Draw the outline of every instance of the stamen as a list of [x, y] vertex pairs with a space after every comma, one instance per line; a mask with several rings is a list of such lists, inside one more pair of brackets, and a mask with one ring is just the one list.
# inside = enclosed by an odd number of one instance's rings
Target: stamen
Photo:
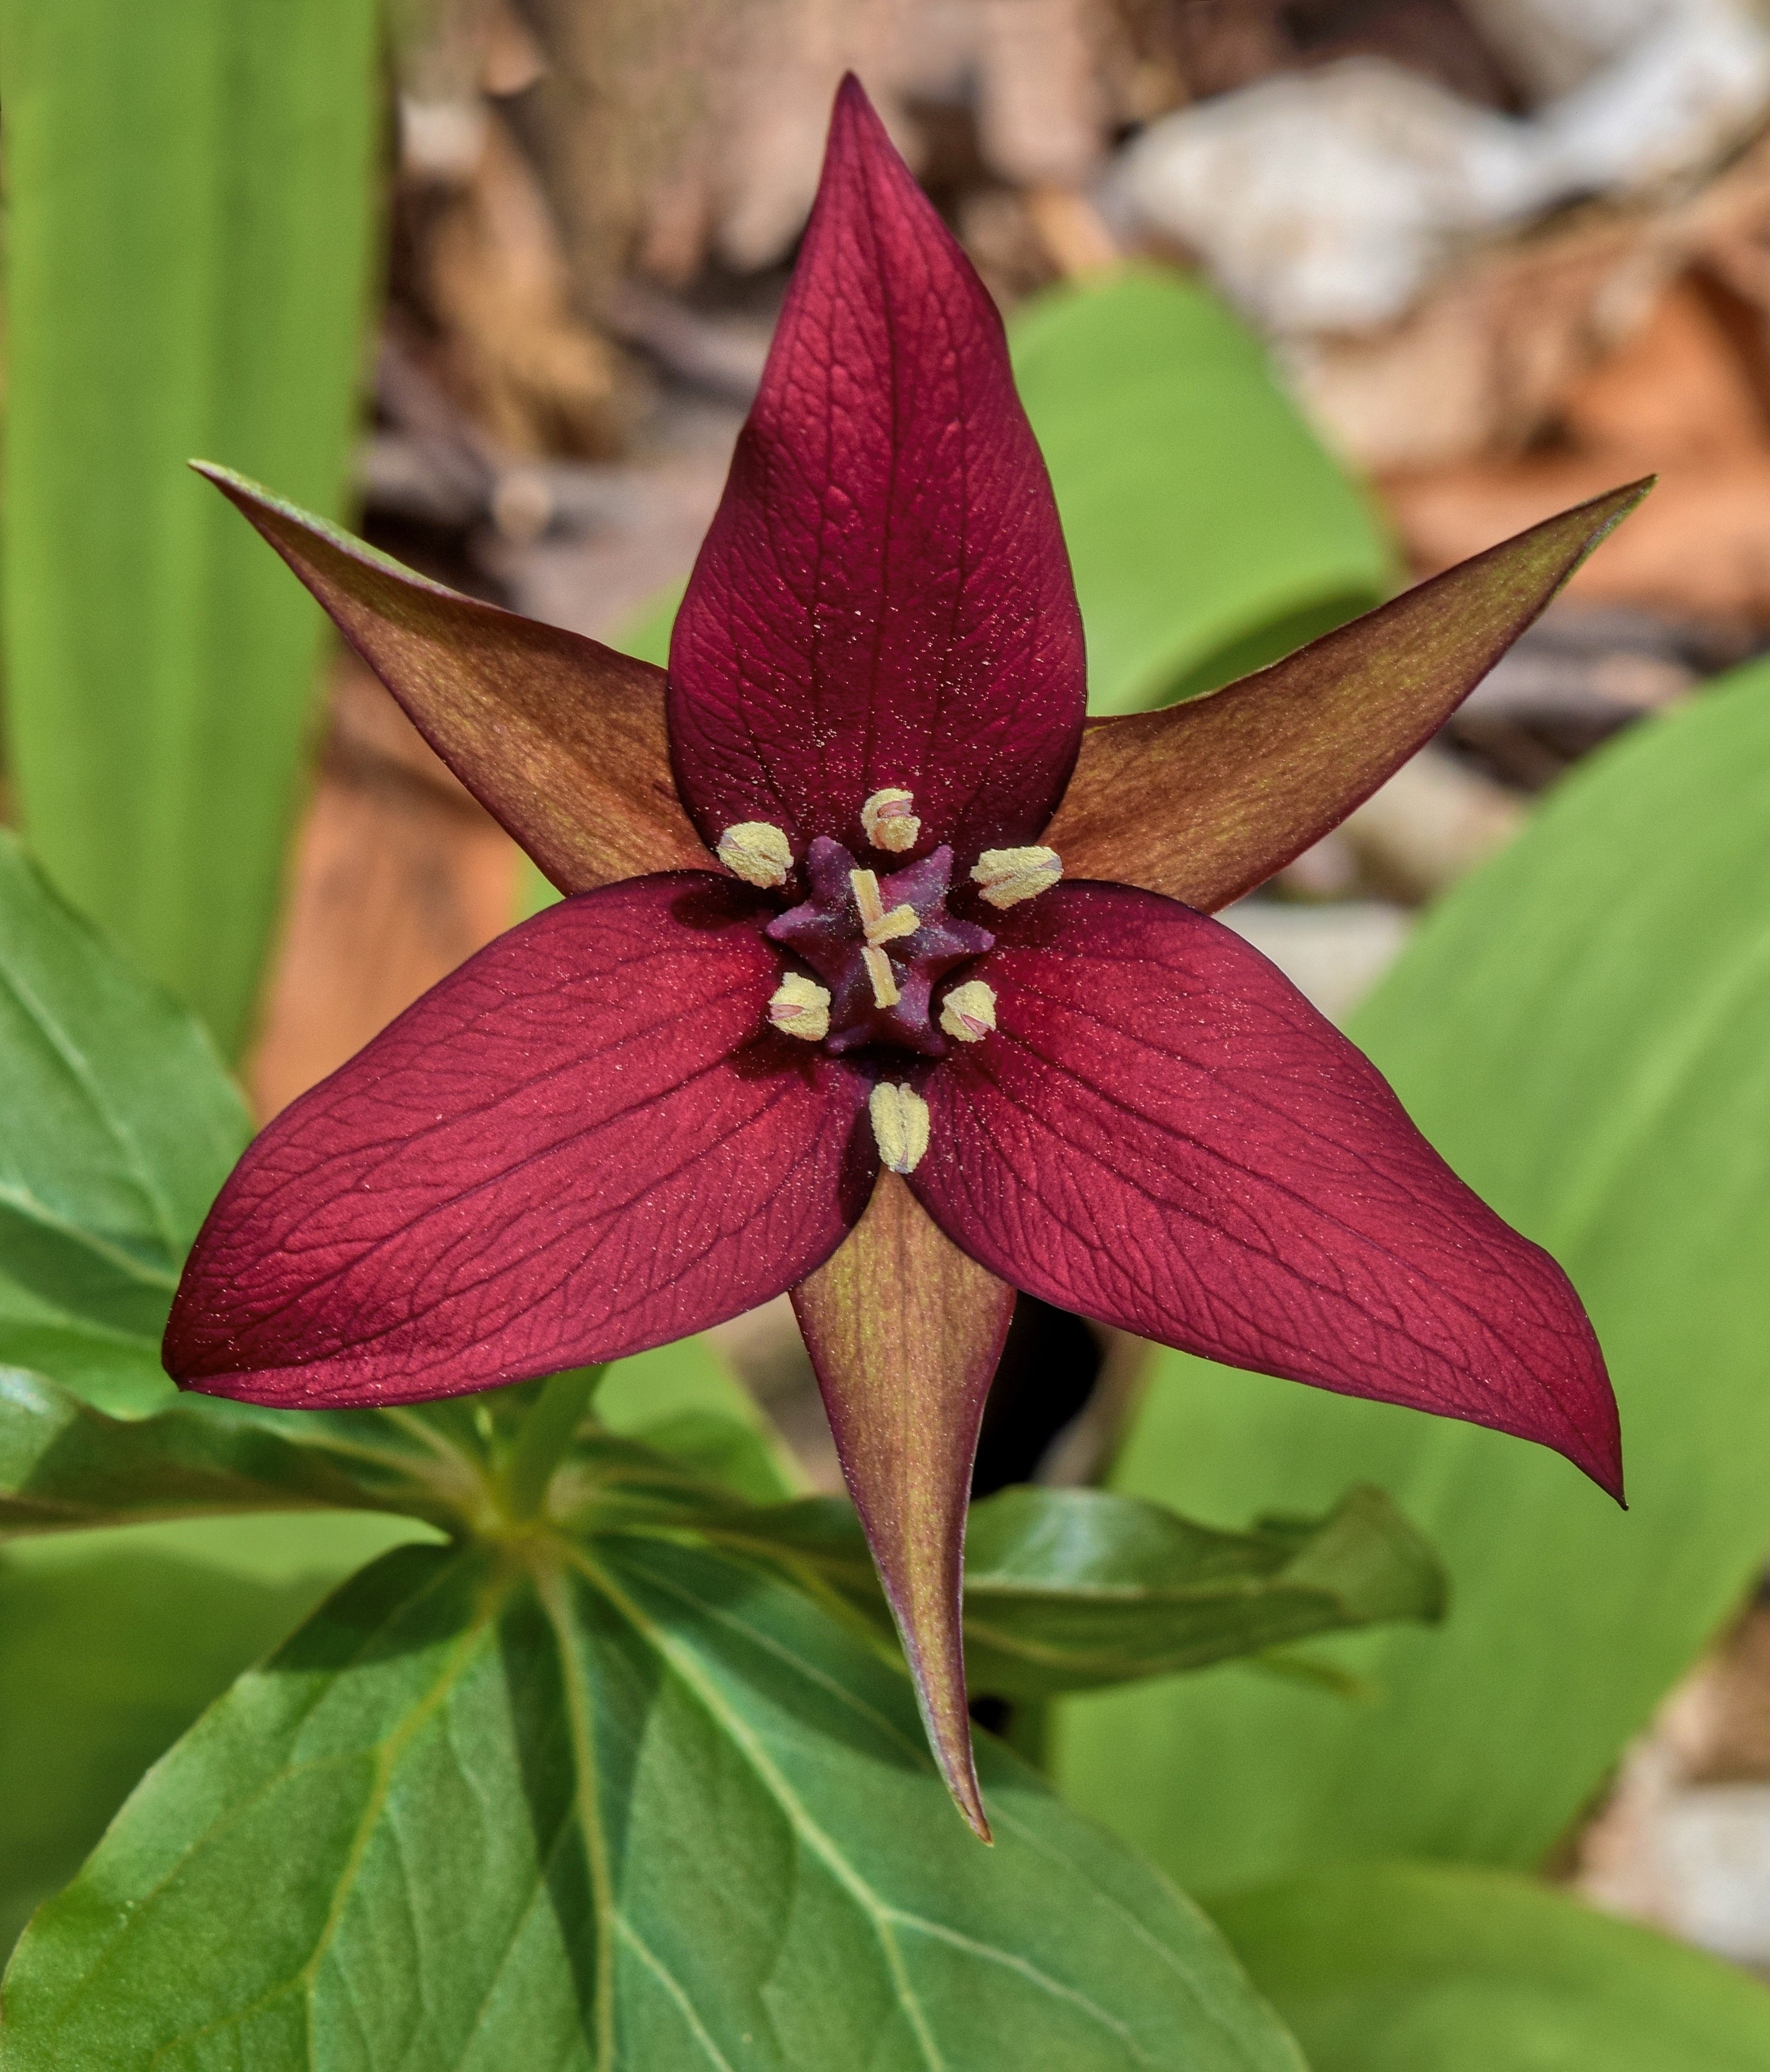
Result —
[[886, 787], [872, 793], [861, 807], [861, 820], [867, 841], [875, 846], [897, 854], [913, 848], [920, 834], [920, 821], [912, 811], [913, 796], [909, 791], [898, 787]]
[[982, 897], [994, 906], [1004, 909], [1035, 896], [1058, 882], [1063, 874], [1060, 859], [1053, 849], [1041, 846], [984, 851], [969, 875], [981, 888]]
[[876, 874], [870, 870], [854, 869], [850, 871], [849, 877], [857, 907], [869, 936], [874, 927], [884, 918], [884, 910]]
[[850, 881], [863, 924], [866, 944], [874, 947], [912, 935], [921, 924], [915, 907], [905, 902], [888, 911], [885, 910], [876, 874], [867, 869], [850, 870]]
[[885, 913], [879, 922], [867, 929], [867, 940], [875, 946], [913, 935], [920, 925], [920, 920], [914, 907], [907, 903], [903, 903]]
[[874, 1086], [869, 1099], [870, 1116], [883, 1162], [888, 1170], [903, 1175], [912, 1172], [928, 1149], [930, 1131], [929, 1109], [923, 1099], [912, 1087], [882, 1081]]
[[716, 852], [719, 861], [737, 876], [758, 888], [770, 889], [784, 884], [792, 867], [793, 859], [788, 837], [781, 829], [768, 823], [747, 822], [728, 827], [719, 839]]
[[768, 1003], [768, 1015], [773, 1026], [782, 1032], [809, 1041], [821, 1041], [828, 1034], [831, 995], [828, 990], [801, 974], [788, 972]]
[[881, 1009], [889, 1008], [899, 1003], [900, 993], [890, 960], [881, 948], [870, 945], [862, 949], [862, 957], [871, 985], [875, 1005]]
[[961, 1042], [978, 1042], [996, 1028], [996, 997], [989, 985], [974, 979], [953, 989], [946, 997], [940, 1012], [941, 1027], [950, 1036]]

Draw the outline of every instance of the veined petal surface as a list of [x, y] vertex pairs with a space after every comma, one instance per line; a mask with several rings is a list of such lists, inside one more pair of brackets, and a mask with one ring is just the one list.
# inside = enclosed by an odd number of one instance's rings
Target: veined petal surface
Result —
[[932, 1747], [949, 1790], [974, 1832], [989, 1839], [969, 1738], [961, 1622], [962, 1547], [971, 1480], [983, 1409], [1013, 1314], [1015, 1292], [950, 1243], [895, 1174], [882, 1173], [865, 1215], [841, 1248], [793, 1293], [794, 1307], [815, 1368], [846, 1477], [903, 1641]]
[[676, 869], [707, 868], [710, 861], [677, 801], [668, 761], [661, 671], [589, 639], [512, 614], [414, 574], [357, 540], [224, 469], [198, 464], [286, 561], [395, 697], [436, 753], [562, 892], [582, 892], [621, 878]]
[[710, 843], [729, 824], [759, 820], [786, 828], [801, 844], [821, 833], [862, 853], [862, 803], [882, 787], [909, 788], [921, 826], [915, 855], [950, 842], [961, 853], [1031, 841], [1051, 815], [1074, 761], [1085, 701], [1081, 621], [1049, 480], [1013, 385], [1001, 323], [986, 290], [895, 151], [857, 82], [848, 80], [838, 96], [821, 185], [760, 389], [675, 626], [668, 691], [672, 752], [684, 801]]
[[1419, 1134], [1380, 1075], [1265, 959], [1229, 930], [1175, 902], [1129, 887], [1067, 882], [1004, 920], [988, 973], [997, 995], [997, 1032], [926, 1076], [931, 1145], [909, 1184], [945, 1231], [992, 1271], [1053, 1303], [1223, 1363], [1486, 1424], [1554, 1447], [1619, 1496], [1621, 1465], [1616, 1408], [1598, 1346], [1577, 1297], [1555, 1262], [1508, 1227], [1460, 1182]]
[[1100, 722], [1086, 730], [1074, 778], [1044, 839], [1061, 854], [1069, 874], [1142, 886], [1211, 912], [1251, 890], [1346, 818], [1430, 737], [1542, 611], [1585, 558], [1649, 491], [1644, 480], [1565, 512], [1430, 579], [1265, 669], [1212, 694], [1157, 711]]
[[427, 994], [340, 1071], [280, 1115], [255, 1141], [221, 1193], [189, 1260], [167, 1334], [166, 1363], [176, 1379], [214, 1393], [291, 1407], [395, 1402], [445, 1396], [638, 1351], [702, 1329], [783, 1292], [823, 1262], [859, 1215], [877, 1166], [861, 1083], [839, 1064], [773, 1033], [764, 1013], [779, 960], [761, 936], [755, 895], [710, 874], [682, 873], [634, 880], [562, 902], [501, 937]]

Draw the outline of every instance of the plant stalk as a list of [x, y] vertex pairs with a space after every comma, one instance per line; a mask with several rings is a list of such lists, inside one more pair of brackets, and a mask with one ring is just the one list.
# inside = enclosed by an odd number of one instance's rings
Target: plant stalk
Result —
[[570, 1445], [604, 1370], [601, 1365], [565, 1371], [551, 1376], [517, 1434], [503, 1478], [505, 1509], [513, 1521], [527, 1521], [539, 1515], [554, 1472]]

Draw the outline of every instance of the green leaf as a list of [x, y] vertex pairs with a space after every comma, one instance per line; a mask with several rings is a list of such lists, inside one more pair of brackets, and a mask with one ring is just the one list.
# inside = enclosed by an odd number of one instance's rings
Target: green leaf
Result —
[[[113, 1420], [40, 1375], [0, 1367], [0, 1538], [188, 1518], [317, 1508], [388, 1511], [460, 1534], [481, 1529], [511, 1495], [508, 1486], [524, 1421], [540, 1399], [538, 1384], [419, 1405], [334, 1411], [285, 1411], [189, 1394], [147, 1419]], [[550, 1507], [559, 1516], [605, 1518], [615, 1511], [690, 1520], [728, 1508], [734, 1493], [776, 1503], [788, 1488], [751, 1412], [740, 1418], [688, 1406], [736, 1390], [702, 1350], [675, 1363], [677, 1413], [644, 1424], [634, 1439], [587, 1420], [574, 1437], [559, 1434], [542, 1474], [547, 1483], [562, 1460]]]
[[728, 1370], [710, 1338], [698, 1335], [614, 1363], [598, 1388], [593, 1408], [598, 1422], [614, 1433], [632, 1437], [681, 1460], [754, 1503], [771, 1504], [796, 1494], [805, 1486], [803, 1474], [771, 1423]]
[[241, 1671], [286, 1637], [329, 1590], [361, 1564], [401, 1540], [426, 1536], [426, 1527], [385, 1517], [315, 1513], [303, 1516], [230, 1519], [142, 1527], [12, 1543], [0, 1550], [0, 1954], [10, 1947], [34, 1907], [72, 1878], [141, 1775]]
[[686, 588], [685, 577], [667, 586], [635, 612], [617, 635], [614, 643], [623, 652], [661, 668], [668, 665], [669, 644], [676, 617]]
[[74, 1885], [36, 1916], [6, 1977], [4, 2072], [176, 2072], [248, 2062], [259, 2072], [342, 2067], [764, 2067], [1023, 2066], [1302, 2072], [1294, 2047], [1249, 1989], [1207, 1922], [1156, 1875], [1068, 1811], [1005, 1753], [986, 1764], [999, 1844], [982, 1850], [954, 1818], [926, 1751], [908, 1687], [790, 1589], [713, 1553], [622, 1536], [524, 1565], [496, 1548], [399, 1551], [335, 1597], [262, 1671], [247, 1675], [142, 1783]]
[[1428, 1134], [1476, 1190], [1566, 1265], [1594, 1317], [1620, 1400], [1630, 1510], [1624, 1515], [1554, 1455], [1484, 1430], [1163, 1356], [1124, 1460], [1120, 1486], [1211, 1518], [1271, 1501], [1308, 1509], [1354, 1476], [1380, 1482], [1447, 1560], [1455, 1612], [1441, 1634], [1397, 1629], [1335, 1645], [1336, 1659], [1379, 1687], [1383, 1702], [1354, 1711], [1246, 1678], [1225, 1677], [1074, 1702], [1059, 1724], [1057, 1770], [1066, 1787], [1195, 1889], [1226, 1888], [1355, 1856], [1430, 1856], [1526, 1867], [1537, 1861], [1600, 1786], [1616, 1757], [1754, 1582], [1769, 1545], [1770, 1400], [1763, 1366], [1770, 1321], [1770, 667], [1743, 669], [1676, 715], [1647, 721], [1565, 781], [1512, 849], [1456, 890], [1428, 919], [1355, 1030]]
[[[1378, 1490], [1356, 1489], [1322, 1519], [1264, 1519], [1249, 1533], [1220, 1532], [1197, 1525], [1159, 1506], [1108, 1492], [1019, 1486], [977, 1503], [969, 1511], [965, 1568], [964, 1634], [970, 1688], [1004, 1697], [1035, 1697], [1193, 1670], [1347, 1628], [1392, 1620], [1435, 1621], [1443, 1613], [1444, 1577], [1430, 1548]], [[795, 1504], [698, 1521], [696, 1529], [809, 1575], [887, 1636], [892, 1629], [858, 1519], [845, 1501], [813, 1498]]]
[[1092, 711], [1118, 713], [1195, 695], [1259, 667], [1380, 602], [1397, 585], [1398, 569], [1372, 507], [1321, 445], [1272, 376], [1261, 343], [1205, 289], [1175, 272], [1135, 268], [1093, 284], [1058, 290], [1022, 308], [1010, 337], [1019, 390], [1052, 473], [1089, 639]]
[[967, 1660], [973, 1688], [1011, 1697], [1034, 1697], [1192, 1670], [1349, 1627], [1398, 1620], [1434, 1621], [1443, 1615], [1445, 1579], [1429, 1547], [1378, 1490], [1356, 1490], [1323, 1519], [1262, 1523], [1250, 1533], [1213, 1532], [1158, 1506], [1098, 1490], [1010, 1488], [974, 1507], [968, 1539], [965, 1601]]
[[1502, 1874], [1412, 1864], [1345, 1870], [1239, 1896], [1212, 1909], [1256, 1980], [1297, 2032], [1314, 2072], [1760, 2072], [1770, 2061], [1770, 1993], [1756, 1980], [1713, 1959], [1522, 1879]]
[[244, 1109], [200, 1026], [157, 986], [138, 976], [62, 902], [25, 857], [15, 837], [0, 830], [0, 1053], [6, 1094], [0, 1111], [0, 1363], [39, 1367], [106, 1408], [126, 1413], [148, 1410], [174, 1393], [159, 1365], [159, 1338], [184, 1255], [217, 1190], [251, 1133]]
[[384, 1412], [278, 1412], [191, 1396], [148, 1420], [115, 1420], [36, 1375], [0, 1368], [0, 1536], [191, 1517], [308, 1508], [385, 1509], [447, 1525], [472, 1511], [475, 1463], [433, 1439], [426, 1426]]
[[323, 622], [299, 589], [184, 462], [205, 454], [249, 470], [323, 512], [337, 510], [356, 405], [381, 92], [373, 0], [0, 0], [0, 56], [6, 88], [7, 380], [1, 580], [10, 769], [31, 843], [63, 891], [201, 1013], [229, 1054], [246, 1031], [299, 784]]

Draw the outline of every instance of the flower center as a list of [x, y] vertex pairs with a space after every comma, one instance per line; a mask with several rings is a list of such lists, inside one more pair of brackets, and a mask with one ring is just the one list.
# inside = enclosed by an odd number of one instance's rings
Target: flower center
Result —
[[[948, 1045], [931, 1013], [931, 989], [949, 970], [994, 947], [990, 932], [948, 914], [945, 903], [952, 878], [953, 851], [944, 845], [924, 858], [881, 879], [873, 870], [858, 867], [846, 847], [821, 836], [810, 843], [804, 868], [810, 897], [771, 922], [765, 933], [803, 960], [829, 991], [826, 1047], [834, 1054], [879, 1042], [933, 1056], [943, 1054]], [[772, 1005], [777, 1027], [785, 1026]]]

